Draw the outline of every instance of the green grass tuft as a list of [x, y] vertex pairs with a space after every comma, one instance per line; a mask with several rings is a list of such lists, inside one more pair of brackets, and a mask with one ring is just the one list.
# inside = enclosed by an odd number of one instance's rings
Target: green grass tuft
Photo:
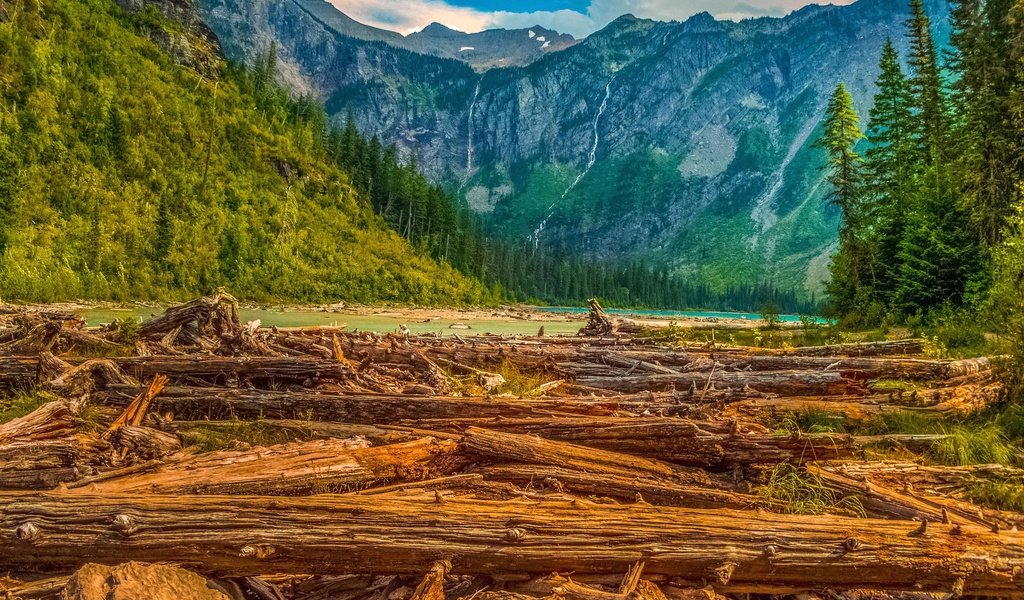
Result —
[[4, 397], [0, 397], [0, 423], [5, 423], [17, 418], [25, 416], [31, 413], [44, 404], [55, 399], [39, 393], [20, 391]]
[[1019, 481], [978, 481], [967, 485], [964, 490], [966, 498], [976, 504], [992, 509], [1024, 513], [1024, 485]]
[[1009, 465], [1014, 463], [1017, 455], [1013, 445], [1006, 439], [1001, 428], [996, 423], [974, 427], [962, 424], [944, 432], [947, 437], [934, 443], [929, 452], [929, 456], [941, 464], [952, 466], [966, 466], [982, 464], [996, 464]]
[[864, 517], [866, 514], [860, 500], [854, 497], [842, 497], [816, 476], [801, 470], [789, 464], [780, 464], [774, 468], [765, 484], [758, 487], [756, 493], [763, 504], [771, 510], [785, 514], [818, 515], [830, 513], [836, 513]]
[[219, 451], [235, 448], [239, 443], [246, 443], [256, 447], [264, 447], [296, 441], [298, 437], [280, 428], [276, 428], [261, 420], [254, 421], [238, 421], [226, 427], [221, 425], [216, 426], [199, 423], [192, 426], [182, 434], [184, 446], [188, 447], [199, 453]]

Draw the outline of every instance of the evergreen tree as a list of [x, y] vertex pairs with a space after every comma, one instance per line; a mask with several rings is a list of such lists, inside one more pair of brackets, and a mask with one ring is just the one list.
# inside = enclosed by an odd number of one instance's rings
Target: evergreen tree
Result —
[[855, 145], [864, 137], [858, 125], [860, 120], [854, 107], [852, 98], [844, 84], [840, 83], [831, 97], [827, 110], [822, 137], [816, 142], [816, 146], [825, 150], [828, 158], [827, 179], [831, 186], [830, 198], [841, 210], [843, 219], [840, 231], [840, 247], [831, 264], [832, 278], [829, 290], [835, 309], [845, 314], [853, 310], [855, 306], [863, 301], [862, 295], [872, 287], [872, 263], [870, 249], [866, 239], [866, 217], [862, 200], [863, 183], [862, 160], [855, 150]]
[[1024, 146], [1020, 131], [1014, 126], [1011, 108], [1011, 93], [1019, 82], [1011, 45], [1010, 11], [1015, 0], [958, 0], [953, 12], [953, 49], [950, 62], [958, 75], [954, 88], [954, 98], [958, 107], [956, 136], [958, 160], [957, 171], [965, 205], [969, 209], [972, 223], [982, 243], [987, 246], [998, 243], [1010, 207], [1019, 194], [1018, 183], [1021, 179], [1019, 159]]
[[901, 67], [898, 54], [891, 40], [887, 40], [880, 61], [880, 75], [877, 81], [878, 92], [871, 110], [867, 137], [870, 147], [865, 153], [865, 168], [868, 180], [865, 191], [866, 217], [872, 224], [874, 273], [876, 279], [875, 298], [884, 305], [890, 302], [900, 268], [897, 258], [906, 223], [906, 213], [910, 206], [911, 185], [914, 163], [911, 135], [912, 125], [911, 102], [909, 85]]
[[[944, 94], [938, 59], [931, 30], [931, 21], [924, 8], [922, 0], [911, 0], [911, 18], [908, 22], [911, 49], [909, 59], [912, 73], [909, 82], [916, 115], [913, 133], [921, 158], [926, 165], [937, 165], [941, 171], [945, 164], [946, 146], [948, 135], [948, 109]], [[941, 193], [941, 183], [933, 182], [935, 193]]]

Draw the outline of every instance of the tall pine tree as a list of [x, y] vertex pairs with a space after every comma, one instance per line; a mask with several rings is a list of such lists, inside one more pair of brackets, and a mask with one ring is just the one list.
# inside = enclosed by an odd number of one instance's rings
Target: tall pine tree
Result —
[[868, 176], [865, 191], [866, 216], [872, 224], [874, 270], [876, 281], [874, 298], [884, 304], [890, 304], [900, 269], [898, 257], [900, 243], [906, 228], [906, 215], [913, 190], [911, 183], [915, 167], [911, 133], [913, 127], [909, 84], [901, 66], [899, 56], [891, 40], [887, 40], [880, 60], [880, 75], [877, 81], [878, 92], [871, 110], [867, 137], [870, 147], [865, 153], [865, 170]]
[[[909, 82], [911, 94], [917, 114], [914, 123], [913, 134], [923, 161], [926, 165], [938, 167], [937, 172], [943, 169], [947, 152], [948, 128], [948, 112], [937, 55], [931, 30], [931, 21], [924, 8], [923, 0], [911, 0], [911, 19], [907, 22], [911, 47], [909, 59], [912, 73]], [[936, 185], [936, 192], [940, 192], [940, 186]]]
[[962, 199], [971, 216], [971, 222], [983, 244], [989, 246], [998, 243], [1012, 204], [1019, 197], [1020, 155], [1024, 148], [1020, 131], [1015, 127], [1011, 110], [1011, 92], [1019, 84], [1011, 44], [1010, 12], [1015, 0], [957, 0], [953, 13], [953, 50], [950, 57], [950, 65], [959, 75], [952, 89], [958, 109], [956, 127], [958, 181], [961, 185]]
[[831, 264], [832, 278], [829, 289], [834, 309], [847, 315], [864, 302], [864, 292], [871, 292], [873, 275], [870, 249], [866, 239], [866, 217], [862, 200], [863, 162], [854, 147], [864, 137], [859, 127], [860, 118], [854, 107], [853, 100], [844, 84], [840, 83], [830, 99], [821, 137], [815, 144], [827, 153], [827, 179], [831, 186], [830, 200], [841, 209], [843, 219], [840, 231], [840, 247]]

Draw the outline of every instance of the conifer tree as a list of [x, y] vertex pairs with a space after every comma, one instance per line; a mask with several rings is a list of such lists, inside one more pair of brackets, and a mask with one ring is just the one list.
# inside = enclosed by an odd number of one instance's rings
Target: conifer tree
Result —
[[953, 49], [950, 62], [958, 75], [953, 91], [957, 107], [957, 169], [965, 206], [969, 209], [972, 223], [982, 243], [987, 246], [998, 243], [1011, 206], [1018, 196], [1021, 177], [1019, 159], [1023, 145], [1020, 131], [1014, 126], [1011, 108], [1011, 95], [1018, 82], [1011, 42], [1010, 12], [1015, 0], [957, 0], [953, 13]]
[[[938, 166], [940, 171], [945, 166], [946, 146], [948, 138], [948, 109], [944, 94], [938, 59], [931, 30], [931, 21], [924, 8], [923, 0], [911, 0], [911, 18], [908, 25], [911, 48], [909, 59], [912, 73], [909, 81], [911, 94], [917, 116], [915, 120], [914, 136], [924, 164]], [[941, 182], [933, 180], [935, 193], [941, 193]]]
[[910, 206], [911, 185], [914, 163], [911, 135], [912, 121], [909, 85], [901, 67], [898, 54], [891, 40], [887, 40], [880, 61], [880, 75], [877, 81], [878, 91], [871, 110], [867, 137], [870, 147], [865, 153], [865, 168], [868, 180], [865, 191], [866, 216], [872, 224], [874, 269], [876, 280], [875, 297], [884, 304], [889, 304], [900, 268], [897, 258], [906, 223], [906, 213]]
[[854, 107], [852, 98], [844, 84], [840, 83], [831, 97], [823, 126], [823, 135], [815, 144], [827, 153], [827, 179], [832, 188], [830, 200], [840, 208], [843, 220], [840, 230], [840, 247], [831, 264], [832, 277], [830, 292], [835, 309], [844, 315], [862, 302], [865, 291], [870, 290], [871, 270], [871, 257], [865, 237], [866, 221], [862, 199], [862, 160], [855, 150], [855, 145], [864, 137], [858, 125], [860, 120]]

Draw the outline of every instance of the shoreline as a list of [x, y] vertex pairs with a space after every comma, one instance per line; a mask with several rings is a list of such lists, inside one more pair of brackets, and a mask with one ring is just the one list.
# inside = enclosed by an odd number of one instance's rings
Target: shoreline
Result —
[[[570, 307], [544, 307], [529, 305], [504, 305], [496, 307], [462, 307], [434, 308], [411, 306], [380, 306], [340, 303], [328, 305], [320, 304], [282, 304], [242, 303], [240, 307], [243, 311], [298, 315], [336, 315], [343, 320], [346, 316], [400, 320], [413, 324], [427, 324], [435, 322], [457, 322], [549, 323], [586, 323], [587, 312], [572, 312]], [[748, 318], [751, 313], [724, 313], [711, 317], [674, 315], [644, 314], [644, 309], [622, 309], [611, 315], [614, 321], [656, 330], [673, 326], [685, 329], [751, 330], [766, 326], [764, 320]], [[39, 310], [69, 312], [85, 315], [92, 312], [139, 314], [149, 310], [161, 311], [177, 303], [140, 301], [127, 303], [106, 301], [90, 302], [75, 301], [49, 304], [9, 304], [14, 306]], [[782, 328], [799, 327], [799, 322], [788, 321], [780, 324]], [[697, 313], [719, 311], [692, 311]], [[728, 318], [727, 314], [737, 314]]]

